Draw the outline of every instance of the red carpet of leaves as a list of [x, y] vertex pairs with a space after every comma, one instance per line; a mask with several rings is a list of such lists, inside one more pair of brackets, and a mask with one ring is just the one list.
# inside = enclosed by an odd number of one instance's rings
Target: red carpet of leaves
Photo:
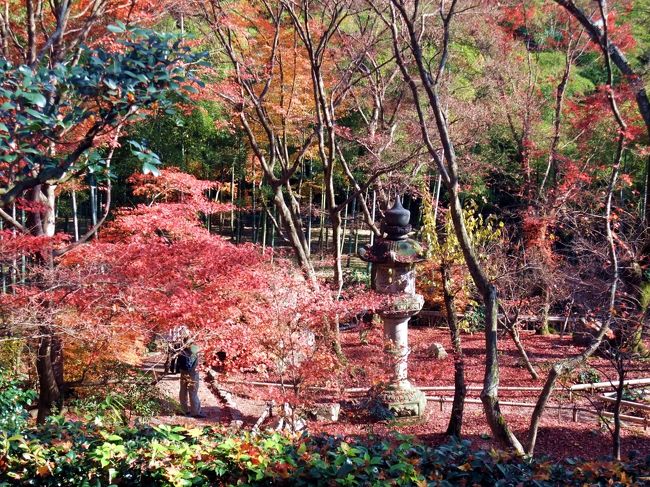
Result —
[[[571, 410], [559, 412], [553, 405], [573, 406], [564, 387], [570, 383], [566, 382], [559, 386], [549, 409], [543, 418], [539, 434], [536, 455], [549, 455], [556, 458], [579, 456], [592, 459], [611, 454], [611, 437], [606, 428], [601, 429], [596, 418], [584, 414], [574, 423]], [[578, 353], [581, 349], [571, 344], [570, 336], [537, 336], [529, 332], [522, 332], [522, 340], [531, 359], [540, 373], [541, 380], [533, 380], [521, 363], [513, 342], [504, 335], [499, 342], [501, 379], [501, 386], [542, 386], [548, 367], [559, 359]], [[439, 402], [428, 401], [425, 419], [411, 424], [394, 424], [373, 422], [344, 413], [338, 423], [310, 424], [310, 431], [319, 430], [334, 434], [353, 435], [379, 434], [391, 431], [397, 431], [418, 436], [421, 440], [433, 443], [443, 442], [451, 404], [443, 404], [442, 412]], [[451, 353], [445, 360], [435, 360], [426, 351], [432, 342], [441, 342], [449, 353], [451, 348], [448, 330], [438, 328], [414, 327], [409, 330], [409, 343], [412, 351], [409, 360], [409, 377], [417, 386], [453, 386], [453, 357]], [[377, 377], [381, 378], [386, 367], [386, 358], [381, 352], [381, 330], [376, 328], [367, 332], [363, 345], [358, 331], [342, 332], [343, 349], [350, 362], [351, 373], [346, 380], [348, 387], [370, 386]], [[466, 356], [466, 379], [469, 385], [480, 387], [484, 372], [484, 334], [463, 335], [463, 346]], [[472, 441], [475, 446], [488, 447], [497, 446], [489, 438], [489, 432], [480, 404], [466, 404], [465, 420], [463, 428], [464, 436]], [[643, 455], [650, 454], [650, 429], [645, 432], [642, 425], [630, 425], [623, 430], [623, 455], [634, 449]], [[525, 441], [532, 408], [503, 405], [502, 409], [509, 424], [521, 441]], [[601, 381], [615, 378], [612, 367], [605, 358], [592, 358], [587, 365], [598, 371]], [[500, 391], [501, 400], [526, 403], [535, 403], [537, 392]], [[650, 377], [650, 364], [646, 362], [638, 366], [628, 374], [628, 378]], [[573, 401], [581, 407], [592, 409], [589, 400], [593, 395], [574, 396]], [[426, 394], [453, 397], [453, 391], [434, 391]], [[468, 398], [478, 398], [479, 391], [469, 391]], [[575, 376], [571, 383], [579, 382]]]

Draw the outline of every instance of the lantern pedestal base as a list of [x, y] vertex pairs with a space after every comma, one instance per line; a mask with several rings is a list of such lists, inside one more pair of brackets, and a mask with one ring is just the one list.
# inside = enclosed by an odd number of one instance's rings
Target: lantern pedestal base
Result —
[[392, 414], [397, 418], [420, 417], [424, 415], [426, 404], [426, 399], [425, 394], [407, 381], [389, 385], [379, 396], [379, 399]]

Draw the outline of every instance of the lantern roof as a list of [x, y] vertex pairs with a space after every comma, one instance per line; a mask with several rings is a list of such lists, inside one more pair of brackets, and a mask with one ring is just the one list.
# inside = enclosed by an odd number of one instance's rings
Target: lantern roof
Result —
[[360, 249], [359, 255], [362, 260], [373, 263], [398, 264], [413, 264], [425, 260], [426, 256], [424, 246], [419, 242], [410, 238], [405, 238], [400, 240], [377, 239], [375, 243], [371, 246], [366, 246]]
[[359, 255], [362, 260], [373, 263], [398, 264], [413, 264], [425, 260], [425, 249], [421, 243], [407, 236], [411, 232], [410, 217], [410, 211], [403, 207], [399, 195], [390, 209], [386, 211], [380, 227], [385, 238], [378, 238], [372, 246], [365, 246], [359, 251]]

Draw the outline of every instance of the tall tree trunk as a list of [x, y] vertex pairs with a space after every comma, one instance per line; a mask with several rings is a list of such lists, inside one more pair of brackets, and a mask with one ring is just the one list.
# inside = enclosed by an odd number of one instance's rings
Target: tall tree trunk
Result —
[[[42, 216], [42, 213], [38, 211], [28, 212], [26, 220], [27, 231], [34, 236], [40, 236], [44, 235], [44, 228]], [[40, 205], [44, 204], [44, 197], [42, 191], [42, 185], [38, 185], [26, 192], [27, 199], [35, 204]]]
[[60, 405], [61, 395], [52, 361], [52, 345], [53, 335], [50, 327], [44, 326], [40, 328], [40, 335], [36, 360], [36, 366], [39, 383], [38, 411], [37, 422], [41, 425], [51, 413], [54, 407]]
[[322, 255], [326, 246], [325, 225], [326, 198], [325, 193], [324, 187], [323, 185], [321, 192], [320, 219], [319, 217], [319, 251]]
[[64, 383], [64, 365], [63, 352], [64, 350], [63, 341], [59, 335], [55, 334], [52, 336], [50, 348], [52, 368], [57, 385], [61, 388]]
[[509, 428], [500, 410], [498, 397], [499, 377], [498, 352], [498, 303], [497, 290], [486, 275], [474, 250], [465, 225], [462, 208], [458, 194], [458, 182], [448, 185], [448, 191], [450, 198], [450, 209], [455, 233], [463, 253], [464, 259], [473, 280], [481, 296], [485, 311], [485, 338], [486, 356], [483, 388], [480, 395], [487, 421], [495, 438], [499, 441], [510, 446], [520, 453], [524, 451], [522, 445]]
[[341, 208], [336, 204], [335, 195], [335, 190], [333, 176], [333, 166], [327, 166], [325, 173], [327, 202], [329, 207], [330, 223], [332, 227], [332, 236], [334, 263], [334, 284], [340, 295], [343, 284], [342, 255], [342, 240], [341, 236], [342, 230], [342, 223]]
[[507, 425], [500, 410], [498, 395], [499, 379], [498, 354], [497, 342], [498, 338], [498, 303], [496, 289], [490, 284], [487, 294], [484, 298], [484, 302], [486, 313], [485, 333], [486, 337], [486, 360], [483, 387], [480, 396], [488, 425], [498, 441], [511, 446], [518, 452], [523, 452], [523, 447]]
[[305, 248], [306, 243], [303, 232], [301, 227], [297, 226], [296, 222], [300, 223], [299, 215], [297, 216], [293, 214], [293, 209], [286, 204], [281, 185], [274, 188], [274, 202], [283, 226], [289, 240], [293, 248], [300, 266], [309, 280], [311, 285], [317, 287], [318, 284], [313, 266]]
[[235, 239], [235, 228], [234, 224], [235, 216], [235, 166], [234, 161], [231, 167], [230, 197], [230, 203], [231, 207], [230, 214], [230, 220], [231, 240], [234, 241]]
[[571, 370], [587, 360], [599, 347], [614, 318], [619, 276], [619, 268], [616, 244], [611, 218], [612, 214], [612, 199], [625, 146], [626, 123], [622, 118], [612, 91], [613, 77], [611, 61], [625, 74], [633, 77], [632, 82], [636, 90], [636, 99], [639, 110], [650, 134], [650, 103], [641, 81], [628, 64], [623, 54], [615, 44], [610, 43], [608, 37], [606, 8], [602, 1], [598, 2], [603, 22], [602, 29], [570, 0], [555, 0], [580, 22], [587, 31], [594, 42], [601, 47], [605, 60], [609, 85], [608, 99], [613, 116], [619, 128], [617, 153], [611, 167], [611, 174], [606, 199], [605, 215], [606, 231], [609, 258], [612, 266], [612, 278], [610, 287], [607, 317], [590, 346], [579, 355], [556, 363], [550, 371], [533, 413], [529, 429], [529, 441], [527, 452], [532, 455], [535, 448], [539, 423], [558, 377], [563, 373]]
[[56, 194], [55, 196], [56, 185], [45, 184], [43, 187], [43, 191], [44, 195], [43, 202], [45, 205], [45, 210], [43, 216], [43, 234], [49, 237], [53, 237], [56, 230]]
[[618, 384], [616, 390], [616, 395], [613, 415], [614, 425], [614, 429], [612, 433], [613, 439], [612, 452], [615, 459], [621, 461], [621, 420], [620, 416], [621, 412], [621, 402], [623, 398], [623, 393], [625, 389], [625, 369], [623, 353], [619, 351], [616, 358], [618, 373]]
[[440, 267], [441, 278], [443, 285], [443, 294], [447, 318], [447, 322], [449, 326], [454, 357], [454, 395], [451, 414], [446, 433], [447, 435], [461, 438], [462, 430], [464, 407], [464, 403], [467, 391], [464, 373], [464, 357], [461, 342], [460, 331], [458, 325], [453, 292], [452, 291], [448, 266], [444, 262]]
[[332, 227], [332, 237], [334, 261], [334, 281], [335, 287], [340, 295], [343, 285], [342, 253], [342, 222], [341, 211], [335, 207], [330, 207], [330, 219]]
[[549, 283], [543, 282], [544, 289], [543, 294], [544, 296], [544, 300], [542, 308], [542, 313], [540, 326], [538, 329], [538, 333], [545, 336], [550, 334], [549, 319], [550, 307], [550, 303], [551, 295]]
[[612, 198], [618, 174], [622, 154], [624, 147], [624, 137], [619, 134], [618, 149], [615, 161], [613, 165], [606, 199], [605, 218], [609, 257], [612, 264], [612, 280], [609, 293], [608, 314], [606, 319], [589, 347], [577, 356], [560, 361], [553, 366], [549, 373], [532, 415], [529, 430], [529, 437], [527, 453], [532, 456], [536, 443], [538, 430], [540, 422], [557, 380], [562, 374], [572, 370], [586, 361], [597, 350], [610, 327], [613, 318], [613, 313], [615, 308], [619, 276], [618, 258], [611, 221]]
[[301, 247], [307, 258], [311, 261], [310, 248], [304, 228], [304, 224], [300, 205], [293, 189], [289, 182], [286, 182], [284, 186], [288, 201], [287, 206], [290, 207], [293, 224], [298, 231], [298, 235]]
[[[438, 92], [438, 84], [445, 69], [445, 65], [448, 55], [450, 36], [450, 23], [455, 12], [456, 2], [451, 2], [446, 13], [441, 3], [440, 14], [442, 18], [443, 26], [442, 50], [437, 71], [432, 75], [429, 63], [424, 59], [419, 30], [419, 21], [416, 3], [413, 13], [408, 11], [409, 3], [391, 0], [391, 21], [388, 25], [392, 32], [393, 52], [401, 72], [410, 89], [418, 116], [422, 139], [441, 176], [450, 198], [450, 209], [455, 233], [462, 251], [469, 273], [481, 296], [486, 312], [485, 332], [486, 340], [486, 357], [484, 382], [481, 396], [488, 424], [497, 440], [512, 447], [519, 453], [523, 453], [522, 445], [511, 431], [501, 413], [498, 400], [499, 375], [497, 342], [498, 314], [498, 301], [496, 289], [485, 272], [475, 252], [465, 224], [462, 207], [459, 197], [458, 162], [450, 132], [447, 116], [444, 112]], [[416, 65], [418, 82], [414, 78], [405, 62], [405, 55], [410, 52]], [[432, 115], [437, 129], [438, 145], [442, 147], [442, 156], [439, 148], [432, 142], [430, 129]], [[408, 36], [409, 50], [403, 49], [400, 44], [404, 33]], [[398, 16], [405, 27], [405, 33], [401, 32], [397, 22]], [[422, 94], [427, 98], [428, 107], [421, 100]]]
[[75, 242], [79, 240], [79, 230], [78, 211], [76, 193], [74, 189], [71, 193], [72, 208], [73, 218], [74, 234], [74, 238]]
[[[312, 219], [313, 207], [313, 186], [310, 182], [309, 188], [309, 192], [308, 199], [309, 197], [308, 217], [307, 240], [307, 246], [309, 249], [309, 254], [311, 257], [312, 239], [312, 231], [313, 223]], [[310, 169], [311, 167], [311, 160], [310, 162]], [[311, 168], [310, 171], [311, 173]]]
[[[39, 382], [38, 414], [37, 421], [43, 423], [54, 407], [58, 406], [61, 398], [60, 387], [63, 382], [63, 366], [62, 343], [59, 337], [55, 337], [52, 328], [48, 326], [40, 326], [39, 333], [36, 362], [36, 369]], [[44, 211], [28, 212], [27, 217], [27, 227], [30, 233], [35, 236], [47, 235], [50, 231], [53, 236], [54, 218], [54, 203], [55, 203], [53, 186], [43, 185], [39, 185], [29, 190], [28, 197], [31, 201], [46, 206]], [[43, 263], [48, 266], [53, 266], [53, 257], [52, 252], [39, 256]]]
[[[90, 178], [90, 193], [91, 215], [90, 213], [91, 225], [92, 227], [96, 226], [97, 222], [98, 200], [98, 193], [96, 181], [95, 177], [91, 173]], [[96, 239], [96, 233], [95, 236]]]

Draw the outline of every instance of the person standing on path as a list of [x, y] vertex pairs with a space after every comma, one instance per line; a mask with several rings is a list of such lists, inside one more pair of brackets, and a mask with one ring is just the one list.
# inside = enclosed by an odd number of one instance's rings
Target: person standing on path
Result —
[[194, 343], [189, 331], [184, 325], [174, 330], [174, 334], [177, 339], [175, 346], [177, 353], [174, 364], [173, 373], [180, 373], [180, 381], [179, 400], [183, 414], [198, 418], [205, 417], [201, 412], [201, 406], [198, 394], [200, 383], [200, 375], [198, 370], [199, 360], [199, 351], [198, 346]]

